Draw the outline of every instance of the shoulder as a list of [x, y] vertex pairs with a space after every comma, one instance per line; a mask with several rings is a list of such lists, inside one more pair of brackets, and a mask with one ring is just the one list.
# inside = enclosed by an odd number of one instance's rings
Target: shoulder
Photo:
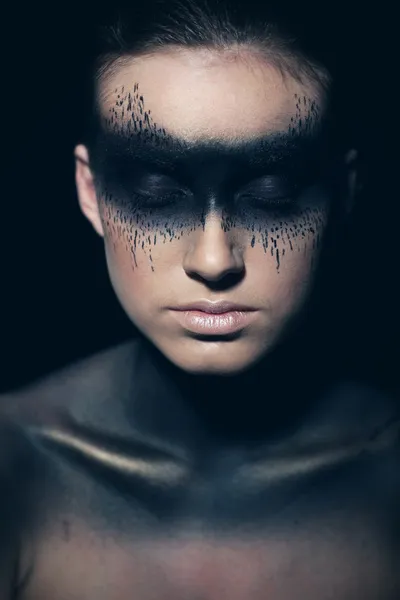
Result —
[[373, 460], [380, 478], [386, 473], [392, 478], [392, 484], [396, 484], [400, 493], [400, 402], [396, 397], [374, 386], [353, 383], [338, 389], [334, 397], [337, 403], [337, 423], [340, 428], [345, 439], [355, 441], [354, 447], [359, 449], [357, 453], [362, 459]]
[[0, 395], [0, 421], [15, 424], [27, 429], [54, 424], [75, 414], [80, 415], [96, 409], [101, 410], [102, 404], [109, 395], [115, 393], [116, 386], [129, 376], [129, 363], [136, 351], [136, 342], [127, 342], [83, 359], [53, 373], [22, 388]]
[[341, 439], [353, 440], [359, 443], [378, 447], [381, 443], [400, 444], [400, 400], [393, 395], [376, 386], [362, 382], [349, 380], [342, 382], [330, 388], [326, 395], [326, 404], [329, 408], [324, 416], [324, 427], [319, 434], [326, 438], [333, 435]]
[[0, 598], [10, 598], [12, 583], [17, 572], [28, 573], [30, 560], [24, 558], [30, 536], [42, 524], [41, 517], [47, 492], [52, 482], [55, 468], [51, 453], [43, 443], [43, 431], [57, 428], [73, 420], [88, 421], [92, 413], [96, 416], [106, 397], [110, 395], [121, 372], [125, 372], [135, 352], [135, 343], [131, 342], [107, 350], [73, 364], [29, 385], [0, 396], [0, 496]]
[[0, 418], [0, 568], [0, 598], [14, 598], [14, 582], [22, 580], [22, 573], [26, 573], [25, 552], [22, 548], [26, 541], [28, 531], [30, 531], [36, 516], [36, 507], [40, 497], [42, 470], [40, 464], [40, 453], [36, 452], [34, 442], [24, 429], [5, 418]]

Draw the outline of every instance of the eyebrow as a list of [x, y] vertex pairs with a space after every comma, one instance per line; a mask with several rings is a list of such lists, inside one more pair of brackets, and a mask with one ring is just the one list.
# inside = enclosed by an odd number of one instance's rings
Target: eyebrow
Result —
[[206, 153], [217, 155], [223, 153], [227, 156], [242, 157], [251, 168], [285, 168], [288, 164], [301, 163], [314, 158], [320, 161], [334, 150], [334, 143], [327, 127], [322, 125], [315, 128], [312, 132], [303, 130], [292, 130], [273, 132], [252, 139], [228, 141], [223, 138], [203, 139], [188, 141], [171, 134], [158, 135], [117, 132], [101, 130], [97, 138], [97, 148], [106, 160], [108, 156], [125, 158], [129, 157], [167, 170], [172, 169], [186, 158], [200, 156]]

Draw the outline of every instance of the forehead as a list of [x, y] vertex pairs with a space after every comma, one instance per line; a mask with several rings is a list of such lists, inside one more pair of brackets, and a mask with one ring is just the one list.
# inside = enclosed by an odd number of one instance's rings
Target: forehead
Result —
[[138, 101], [131, 104], [133, 112], [145, 112], [158, 127], [165, 128], [168, 133], [187, 141], [221, 139], [231, 140], [255, 137], [299, 126], [307, 120], [318, 120], [324, 109], [324, 98], [321, 90], [311, 82], [301, 82], [288, 74], [283, 73], [265, 59], [255, 55], [222, 55], [199, 50], [174, 50], [137, 58], [125, 59], [117, 64], [100, 80], [98, 88], [98, 101], [101, 115], [108, 120], [111, 114], [118, 114], [118, 119], [122, 123], [131, 117], [128, 109], [129, 94], [137, 96]]

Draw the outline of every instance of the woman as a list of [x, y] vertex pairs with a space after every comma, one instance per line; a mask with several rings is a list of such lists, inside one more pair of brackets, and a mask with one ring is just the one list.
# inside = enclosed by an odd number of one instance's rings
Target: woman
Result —
[[[355, 195], [357, 154], [339, 121], [334, 67], [312, 52], [311, 36], [293, 38], [290, 28], [271, 8], [251, 3], [191, 1], [132, 6], [107, 28], [93, 71], [93, 106], [87, 138], [75, 148], [77, 192], [82, 211], [103, 239], [111, 281], [121, 304], [139, 332], [134, 341], [85, 361], [17, 393], [3, 402], [3, 499], [1, 597], [32, 599], [102, 598], [313, 599], [395, 599], [400, 593], [398, 561], [399, 524], [398, 415], [391, 401], [362, 386], [335, 383], [331, 360], [321, 344], [320, 306], [341, 271], [334, 248], [342, 238]], [[320, 286], [321, 269], [327, 280]]]

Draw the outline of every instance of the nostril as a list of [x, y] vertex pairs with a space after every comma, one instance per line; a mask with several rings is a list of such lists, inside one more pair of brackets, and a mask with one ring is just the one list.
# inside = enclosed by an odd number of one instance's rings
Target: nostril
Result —
[[207, 288], [212, 291], [224, 291], [236, 287], [243, 279], [245, 274], [245, 270], [244, 268], [239, 271], [235, 272], [229, 272], [221, 275], [217, 278], [211, 278], [198, 272], [188, 273], [188, 276], [192, 279], [206, 284]]

